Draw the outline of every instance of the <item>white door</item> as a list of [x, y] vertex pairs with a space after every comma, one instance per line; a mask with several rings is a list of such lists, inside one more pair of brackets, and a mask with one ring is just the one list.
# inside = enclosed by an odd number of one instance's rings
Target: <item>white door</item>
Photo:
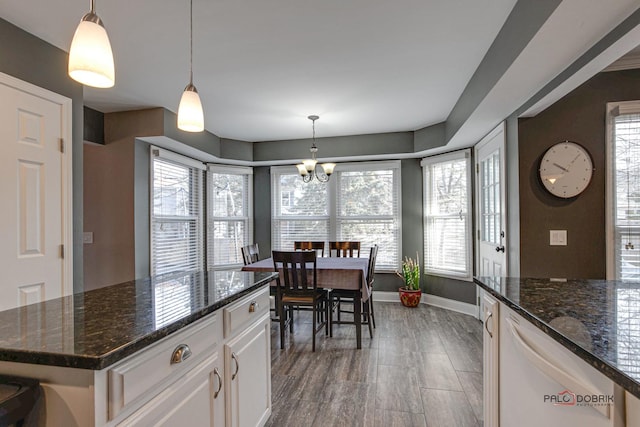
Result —
[[504, 125], [501, 124], [475, 146], [476, 176], [476, 201], [477, 236], [476, 276], [507, 276], [506, 237], [505, 162], [505, 140]]
[[3, 275], [0, 284], [0, 310], [37, 302], [71, 293], [71, 211], [69, 206], [71, 182], [70, 153], [64, 154], [61, 149], [61, 139], [65, 138], [68, 152], [71, 148], [71, 139], [65, 137], [70, 131], [70, 100], [0, 73], [0, 192], [3, 207], [0, 211], [0, 269]]

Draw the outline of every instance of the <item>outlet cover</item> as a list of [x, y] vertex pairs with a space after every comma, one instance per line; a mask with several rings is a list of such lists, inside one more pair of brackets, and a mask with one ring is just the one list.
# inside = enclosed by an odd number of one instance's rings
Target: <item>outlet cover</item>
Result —
[[567, 230], [550, 230], [550, 245], [553, 246], [566, 246], [567, 244]]
[[93, 232], [83, 232], [83, 243], [86, 244], [92, 244], [93, 242]]

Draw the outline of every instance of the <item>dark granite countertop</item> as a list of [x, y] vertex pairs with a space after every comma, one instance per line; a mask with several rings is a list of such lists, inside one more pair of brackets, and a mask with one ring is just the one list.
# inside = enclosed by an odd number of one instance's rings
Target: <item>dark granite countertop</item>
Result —
[[275, 277], [276, 273], [228, 271], [208, 271], [210, 272], [173, 273], [124, 283], [18, 308], [0, 312], [0, 360], [25, 363], [100, 370], [147, 346], [251, 292], [265, 285]]
[[640, 398], [640, 282], [596, 280], [510, 278], [479, 277], [474, 279], [477, 284], [535, 325], [541, 330], [635, 396]]

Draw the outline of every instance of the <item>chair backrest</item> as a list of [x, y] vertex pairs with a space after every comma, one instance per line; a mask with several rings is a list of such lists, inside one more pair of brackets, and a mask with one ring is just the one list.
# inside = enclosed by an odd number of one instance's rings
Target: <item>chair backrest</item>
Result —
[[367, 283], [370, 288], [373, 284], [375, 271], [375, 266], [378, 250], [378, 245], [376, 244], [370, 248], [370, 252], [368, 265], [367, 276]]
[[294, 250], [314, 250], [319, 256], [324, 257], [324, 253], [325, 243], [322, 241], [294, 241]]
[[354, 241], [334, 241], [329, 243], [329, 257], [360, 257], [360, 242]]
[[314, 291], [317, 287], [316, 252], [312, 251], [284, 252], [286, 251], [272, 251], [272, 257], [274, 264], [274, 269], [279, 272], [278, 282], [278, 287], [290, 291], [296, 291], [300, 292], [309, 291]]
[[243, 259], [244, 265], [248, 265], [257, 262], [259, 259], [259, 251], [258, 244], [256, 243], [254, 244], [248, 245], [241, 247], [241, 251]]

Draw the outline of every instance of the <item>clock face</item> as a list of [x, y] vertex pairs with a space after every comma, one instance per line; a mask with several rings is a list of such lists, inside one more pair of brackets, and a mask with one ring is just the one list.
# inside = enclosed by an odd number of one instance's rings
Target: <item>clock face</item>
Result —
[[593, 166], [591, 158], [588, 152], [580, 145], [569, 141], [565, 141], [554, 145], [546, 152], [542, 159], [540, 166], [539, 173], [542, 183], [549, 192], [554, 195], [563, 198], [570, 198], [576, 196], [586, 189], [591, 179], [593, 171]]

